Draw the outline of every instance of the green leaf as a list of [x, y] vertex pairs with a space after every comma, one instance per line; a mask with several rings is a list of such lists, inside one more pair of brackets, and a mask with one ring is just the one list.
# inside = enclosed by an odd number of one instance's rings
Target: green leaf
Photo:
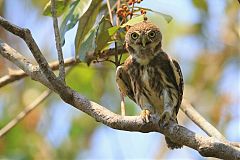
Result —
[[94, 51], [99, 51], [103, 49], [107, 44], [108, 46], [108, 41], [112, 40], [108, 33], [108, 28], [112, 27], [111, 23], [110, 21], [105, 19], [105, 17], [102, 17], [99, 23], [93, 28], [91, 30], [84, 39], [79, 51], [79, 59], [82, 61], [88, 62], [89, 64], [89, 57], [92, 55], [90, 54], [96, 52]]
[[123, 28], [127, 26], [133, 26], [133, 25], [144, 21], [144, 16], [142, 15], [140, 16], [138, 16], [133, 18], [127, 22], [120, 26], [114, 26], [109, 28], [108, 30], [108, 34], [111, 36], [112, 36], [121, 28]]
[[69, 10], [65, 16], [64, 15], [64, 19], [61, 25], [60, 30], [62, 41], [61, 41], [63, 46], [64, 44], [64, 37], [66, 32], [74, 27], [83, 14], [87, 11], [91, 4], [92, 0], [77, 0], [73, 2], [72, 3], [67, 10]]
[[[56, 3], [56, 15], [57, 17], [61, 16], [64, 12], [70, 1], [68, 0], [58, 0], [54, 3]], [[46, 16], [52, 16], [51, 11], [51, 1], [49, 1], [45, 6], [43, 11], [43, 15]]]
[[114, 26], [108, 29], [108, 33], [111, 37], [112, 36], [120, 29], [120, 26]]
[[95, 51], [96, 47], [95, 41], [96, 37], [96, 28], [95, 28], [91, 30], [84, 40], [80, 48], [79, 53], [76, 53], [79, 55], [79, 59], [82, 61], [85, 61], [86, 63], [86, 57], [89, 53], [93, 53]]
[[170, 23], [172, 20], [173, 19], [172, 16], [159, 12], [151, 10], [152, 12], [162, 16], [167, 22], [168, 23]]
[[96, 47], [95, 51], [99, 51], [103, 49], [108, 43], [111, 39], [111, 37], [108, 32], [108, 29], [112, 27], [112, 26], [111, 22], [103, 17], [101, 20], [97, 29], [96, 40]]
[[81, 45], [85, 37], [89, 32], [92, 28], [96, 20], [96, 18], [98, 14], [101, 7], [102, 0], [95, 0], [94, 2], [93, 0], [89, 8], [83, 15], [79, 20], [78, 27], [75, 39], [75, 55], [77, 56], [81, 47]]
[[135, 7], [135, 8], [142, 9], [155, 13], [162, 16], [169, 24], [173, 18], [172, 17], [172, 16], [165, 14], [164, 13], [152, 10], [153, 9], [139, 7]]
[[144, 21], [144, 16], [142, 15], [140, 16], [138, 16], [131, 19], [127, 22], [122, 25], [121, 24], [121, 28], [128, 26], [132, 26], [136, 24]]

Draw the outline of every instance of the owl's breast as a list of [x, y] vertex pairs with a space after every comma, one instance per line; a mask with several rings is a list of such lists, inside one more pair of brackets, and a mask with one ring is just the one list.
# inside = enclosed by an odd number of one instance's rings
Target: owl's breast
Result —
[[140, 67], [140, 72], [141, 86], [143, 92], [142, 96], [146, 96], [149, 102], [148, 103], [152, 105], [154, 108], [155, 112], [162, 113], [163, 107], [163, 94], [162, 96], [163, 85], [162, 85], [159, 77], [158, 76], [159, 73], [157, 71], [154, 67], [147, 65], [141, 68]]

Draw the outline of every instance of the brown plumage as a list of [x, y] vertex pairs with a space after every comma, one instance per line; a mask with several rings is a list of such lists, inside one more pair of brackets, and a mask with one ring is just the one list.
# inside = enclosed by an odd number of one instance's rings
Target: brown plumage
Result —
[[[137, 104], [143, 109], [142, 115], [145, 121], [148, 122], [151, 115], [156, 115], [160, 117], [159, 123], [166, 125], [171, 121], [178, 123], [177, 122], [177, 115], [179, 108], [181, 104], [183, 92], [183, 80], [181, 70], [179, 65], [176, 61], [171, 59], [166, 53], [162, 51], [161, 46], [162, 35], [158, 27], [153, 24], [149, 22], [144, 21], [135, 25], [130, 28], [126, 34], [125, 38], [126, 44], [126, 48], [130, 55], [125, 62], [123, 66], [119, 66], [116, 72], [116, 79], [120, 92], [125, 96], [127, 96]], [[169, 148], [180, 148], [183, 146], [173, 142], [167, 137], [165, 137], [167, 143]]]

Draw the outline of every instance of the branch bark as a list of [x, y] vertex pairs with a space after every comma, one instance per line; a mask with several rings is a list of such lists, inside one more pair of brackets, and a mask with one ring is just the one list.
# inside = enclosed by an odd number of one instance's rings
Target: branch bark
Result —
[[53, 25], [55, 36], [56, 49], [57, 49], [59, 64], [59, 76], [61, 80], [65, 83], [65, 71], [64, 62], [63, 53], [61, 45], [61, 40], [60, 33], [58, 25], [58, 21], [56, 15], [56, 5], [55, 0], [51, 0], [51, 12], [53, 20]]
[[[39, 49], [33, 38], [32, 38], [29, 30], [20, 28], [11, 24], [4, 19], [0, 17], [0, 23], [4, 28], [13, 33], [23, 38], [32, 52], [39, 65], [40, 71], [30, 63], [27, 59], [4, 43], [0, 42], [0, 53], [1, 55], [15, 64], [30, 76], [34, 79], [45, 85], [49, 88], [58, 93], [65, 102], [82, 111], [94, 118], [98, 121], [110, 127], [115, 129], [128, 131], [147, 132], [158, 132], [163, 134], [170, 138], [174, 142], [179, 143], [194, 149], [198, 151], [202, 156], [209, 157], [214, 157], [224, 159], [240, 159], [240, 149], [232, 145], [228, 142], [219, 140], [213, 137], [204, 137], [197, 134], [182, 126], [175, 124], [171, 124], [168, 126], [159, 126], [158, 123], [159, 119], [155, 117], [151, 119], [150, 123], [145, 123], [140, 116], [122, 116], [114, 113], [102, 106], [94, 102], [90, 101], [75, 91], [63, 85], [62, 81], [58, 81]], [[61, 86], [59, 88], [56, 86]]]
[[[17, 71], [13, 71], [11, 74], [7, 75], [4, 76], [0, 78], [0, 88], [5, 86], [6, 85], [18, 80], [19, 80], [28, 76], [23, 70], [15, 70]], [[71, 66], [79, 62], [76, 62], [75, 58], [68, 58], [64, 60], [64, 63], [65, 67]], [[58, 61], [54, 61], [54, 62], [49, 63], [50, 68], [54, 71], [59, 69], [59, 63]], [[39, 69], [36, 69], [40, 71], [39, 66], [34, 66], [34, 68], [38, 68]]]
[[[197, 134], [191, 131], [186, 128], [179, 125], [171, 125], [167, 127], [163, 127], [159, 128], [158, 123], [158, 119], [152, 119], [151, 122], [146, 124], [141, 118], [140, 116], [122, 116], [114, 113], [102, 106], [94, 102], [90, 101], [73, 90], [69, 89], [66, 93], [68, 96], [72, 96], [71, 100], [67, 99], [62, 99], [67, 103], [80, 110], [86, 113], [92, 117], [96, 119], [96, 121], [100, 122], [112, 128], [120, 130], [132, 131], [145, 132], [158, 132], [162, 133], [167, 136], [173, 141], [187, 146], [196, 150], [203, 156], [207, 157], [211, 156], [224, 159], [240, 159], [240, 149], [233, 146], [229, 143], [220, 141], [213, 137], [204, 137]], [[51, 84], [46, 82], [47, 80], [44, 76], [42, 72], [37, 71], [36, 74], [33, 68], [31, 63], [26, 60], [26, 58], [23, 62], [24, 57], [21, 57], [18, 52], [14, 50], [9, 48], [9, 46], [3, 43], [0, 43], [0, 54], [7, 59], [11, 61], [26, 72], [29, 76], [45, 85], [51, 89]]]
[[66, 96], [70, 94], [67, 94], [63, 93], [62, 91], [69, 91], [65, 88], [69, 88], [59, 79], [58, 79], [52, 71], [47, 61], [43, 55], [34, 39], [31, 34], [30, 30], [25, 28], [22, 28], [13, 24], [12, 24], [2, 17], [0, 15], [0, 24], [3, 28], [17, 36], [23, 39], [27, 45], [33, 55], [35, 59], [39, 65], [41, 71], [49, 83], [51, 84], [51, 88], [52, 88], [64, 99], [69, 98], [71, 98]]
[[[0, 78], [0, 88], [13, 82], [19, 80], [28, 76], [24, 71], [20, 70], [17, 70], [12, 73], [8, 75], [6, 75]], [[111, 56], [114, 56], [116, 53], [114, 48], [111, 48], [99, 53], [93, 53], [90, 55], [94, 55], [91, 59], [91, 61], [96, 60], [96, 58], [103, 59], [105, 59]], [[64, 63], [65, 67], [71, 66], [77, 63], [80, 63], [80, 61], [78, 61], [74, 58], [68, 58], [64, 60]], [[6, 44], [7, 43], [2, 42], [1, 47], [2, 50], [6, 50], [5, 52], [9, 53], [13, 52], [17, 52], [15, 50]], [[58, 61], [54, 61], [54, 62], [49, 63], [50, 68], [54, 71], [59, 69], [59, 63]], [[125, 49], [121, 49], [119, 52], [119, 55], [127, 51]], [[39, 66], [35, 66], [35, 68], [39, 68], [37, 70], [41, 71], [40, 70]], [[19, 53], [19, 55], [23, 55], [21, 54]], [[0, 42], [1, 44], [1, 40]]]
[[186, 99], [183, 99], [183, 100], [182, 104], [180, 108], [192, 121], [196, 124], [208, 135], [212, 137], [214, 137], [220, 140], [225, 141], [226, 139], [219, 131], [206, 120], [200, 115]]
[[0, 41], [0, 53], [3, 57], [7, 59], [13, 63], [21, 69], [29, 76], [34, 80], [39, 81], [46, 86], [51, 89], [54, 90], [54, 89], [46, 78], [42, 73], [41, 75], [41, 71], [39, 67], [35, 66], [30, 62], [21, 54], [9, 46], [7, 44]]
[[[220, 140], [226, 140], [224, 136], [214, 127], [199, 114], [192, 106], [192, 105], [185, 100], [183, 100], [182, 104], [181, 109], [193, 122], [206, 132], [209, 136], [214, 137]], [[8, 75], [1, 78], [0, 79], [0, 87], [11, 82], [19, 79], [28, 75], [23, 71], [18, 71], [12, 75]], [[73, 65], [76, 63], [74, 58], [70, 58], [65, 60], [65, 66], [68, 66]], [[104, 58], [104, 56], [106, 57], [110, 55], [114, 55], [114, 53], [111, 53], [115, 50], [113, 49], [111, 49], [107, 51], [106, 50], [104, 54], [102, 53], [100, 58]], [[49, 64], [52, 70], [57, 70], [59, 65], [58, 61], [56, 61]], [[6, 50], [8, 52], [12, 52], [16, 54], [16, 51], [14, 50], [6, 44], [4, 44], [4, 50]], [[34, 70], [39, 70], [39, 68], [38, 66], [32, 67], [37, 69]], [[22, 56], [20, 55], [22, 54], [18, 54], [18, 57]], [[26, 59], [24, 58], [23, 58], [21, 59]], [[33, 69], [31, 68], [31, 69], [32, 71]]]

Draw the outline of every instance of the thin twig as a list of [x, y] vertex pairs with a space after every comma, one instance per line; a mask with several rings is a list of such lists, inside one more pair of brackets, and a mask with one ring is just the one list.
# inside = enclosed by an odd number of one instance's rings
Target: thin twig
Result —
[[[11, 83], [26, 77], [29, 75], [27, 73], [21, 70], [18, 70], [8, 75], [6, 75], [2, 77], [0, 77], [0, 88], [5, 86]], [[92, 59], [98, 61], [100, 61], [97, 58], [105, 60], [109, 57], [114, 56], [115, 54], [115, 49], [113, 48], [106, 50], [100, 53], [93, 53], [96, 57]], [[65, 67], [71, 66], [79, 62], [76, 61], [75, 58], [68, 58], [64, 60], [64, 63]], [[52, 70], [58, 70], [59, 68], [59, 61], [55, 61], [48, 64]], [[119, 54], [125, 53], [128, 52], [124, 49], [120, 49], [122, 50], [119, 50]], [[116, 63], [114, 61], [110, 61], [114, 64]], [[34, 68], [38, 68], [40, 67], [36, 67]], [[0, 49], [1, 51], [1, 47]]]
[[[116, 5], [117, 3], [117, 12], [119, 10], [121, 2], [121, 0], [117, 0]], [[116, 16], [116, 25], [119, 26], [120, 25], [120, 21], [118, 16]]]
[[65, 83], [65, 73], [64, 62], [63, 53], [61, 45], [61, 40], [60, 33], [58, 25], [58, 21], [56, 15], [56, 7], [55, 0], [51, 0], [51, 12], [53, 20], [54, 31], [55, 35], [55, 39], [56, 47], [58, 55], [59, 65], [59, 75], [60, 79], [64, 81]]
[[109, 0], [107, 0], [107, 5], [110, 19], [111, 24], [113, 25], [113, 18], [110, 4]]
[[[110, 19], [111, 24], [113, 25], [113, 19], [112, 12], [109, 0], [107, 0], [107, 5]], [[117, 68], [118, 65], [118, 56], [116, 52], [115, 57], [115, 63], [114, 63]], [[116, 41], [114, 44], [115, 44], [115, 51], [118, 52], [117, 45]]]
[[9, 131], [17, 124], [27, 115], [39, 105], [53, 92], [51, 90], [47, 90], [45, 91], [36, 99], [22, 111], [13, 119], [6, 125], [2, 128], [0, 130], [0, 137], [1, 137], [7, 133]]
[[121, 61], [123, 53], [124, 52], [121, 52], [119, 58], [118, 65], [121, 65]]
[[[43, 55], [39, 47], [33, 37], [30, 30], [25, 28], [22, 28], [11, 23], [7, 21], [7, 20], [0, 16], [0, 25], [8, 31], [19, 37], [23, 39], [27, 45], [35, 59], [39, 65], [40, 69], [44, 76], [45, 80], [42, 79], [46, 86], [48, 82], [49, 83], [51, 84], [51, 88], [59, 93], [60, 96], [65, 99], [71, 99], [71, 95], [64, 93], [69, 90], [65, 90], [67, 87], [65, 83], [61, 80], [57, 78], [51, 69], [46, 59]], [[41, 78], [43, 78], [42, 75]], [[69, 95], [69, 97], [66, 96]]]
[[226, 139], [219, 131], [206, 120], [200, 115], [186, 99], [183, 99], [183, 101], [181, 107], [180, 107], [183, 112], [198, 126], [208, 135], [212, 137], [214, 137], [220, 140], [225, 141]]
[[[190, 119], [205, 132], [205, 133], [211, 137], [214, 137], [218, 139], [219, 140], [227, 142], [226, 138], [211, 124], [201, 115], [197, 112], [193, 106], [185, 99], [184, 98], [182, 104], [180, 108], [189, 118]], [[240, 143], [238, 142], [230, 142], [230, 144], [236, 147], [240, 148]]]
[[[31, 103], [31, 104], [24, 108], [24, 110], [22, 111], [13, 119], [1, 129], [0, 130], [0, 138], [8, 132], [15, 126], [20, 122], [30, 113], [45, 100], [53, 93], [52, 90], [47, 90], [45, 91]], [[76, 64], [75, 62], [69, 69], [68, 69], [66, 74], [68, 74]], [[57, 66], [56, 64], [58, 63], [54, 62], [56, 63], [52, 63], [52, 67], [55, 69], [59, 68], [55, 66]], [[75, 60], [74, 57], [73, 59]], [[67, 62], [66, 60], [65, 62]]]
[[[15, 70], [17, 71], [13, 71], [11, 74], [3, 76], [4, 77], [0, 77], [0, 88], [5, 86], [15, 81], [20, 80], [23, 78], [27, 77], [28, 76], [27, 73], [22, 70]], [[65, 67], [71, 66], [77, 63], [75, 60], [75, 58], [69, 58], [65, 59], [64, 63]], [[49, 65], [52, 70], [58, 70], [59, 68], [59, 61], [53, 61], [55, 62], [51, 62]], [[40, 68], [37, 66], [35, 67], [33, 68]]]
[[132, 18], [134, 10], [134, 7], [135, 3], [133, 3], [132, 6], [130, 17], [131, 20]]
[[112, 12], [114, 10], [117, 5], [118, 2], [114, 3], [114, 4], [111, 8]]
[[114, 55], [115, 59], [115, 67], [117, 68], [119, 66], [118, 53], [118, 46], [116, 41], [114, 42], [115, 46], [115, 57]]

